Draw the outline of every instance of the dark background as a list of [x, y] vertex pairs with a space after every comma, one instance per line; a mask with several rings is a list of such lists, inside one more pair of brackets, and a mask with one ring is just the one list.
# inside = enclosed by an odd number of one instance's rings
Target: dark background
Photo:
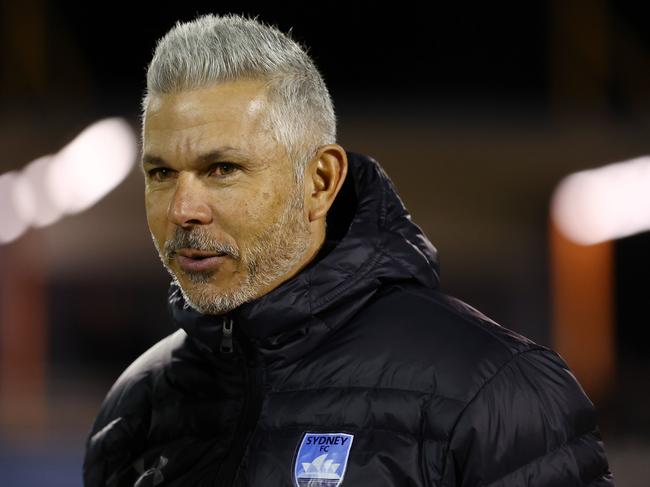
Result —
[[[339, 139], [344, 148], [373, 155], [392, 177], [409, 209], [440, 252], [443, 289], [471, 303], [500, 323], [552, 347], [548, 231], [549, 200], [559, 180], [572, 172], [650, 153], [650, 5], [646, 2], [593, 0], [435, 3], [427, 8], [413, 2], [398, 2], [383, 8], [375, 2], [284, 3], [218, 2], [114, 2], [96, 3], [0, 0], [0, 148], [0, 173], [18, 169], [42, 154], [55, 152], [92, 121], [109, 116], [125, 116], [137, 131], [145, 71], [157, 40], [178, 20], [189, 20], [202, 13], [245, 13], [277, 26], [309, 49], [331, 92], [339, 122]], [[0, 362], [0, 480], [3, 485], [79, 485], [83, 440], [104, 395], [117, 376], [141, 352], [174, 329], [164, 309], [168, 279], [151, 245], [142, 207], [140, 175], [136, 169], [122, 185], [93, 208], [44, 229], [34, 230], [0, 249], [1, 314], [5, 339], [20, 335], [21, 320], [8, 313], [18, 288], [32, 309], [40, 309], [43, 329], [19, 340], [17, 355], [41, 358], [40, 373], [28, 374], [5, 356]], [[606, 393], [594, 396], [608, 452], [620, 485], [645, 485], [650, 455], [649, 338], [647, 310], [650, 236], [644, 233], [613, 242], [616, 365], [615, 380]], [[6, 384], [26, 383], [23, 374], [41, 379], [34, 387], [13, 389]]]

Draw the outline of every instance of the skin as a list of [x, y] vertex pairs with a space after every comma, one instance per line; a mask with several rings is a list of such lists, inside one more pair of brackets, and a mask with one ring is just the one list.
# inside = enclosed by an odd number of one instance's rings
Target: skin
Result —
[[[264, 81], [256, 80], [238, 80], [189, 91], [153, 96], [145, 113], [143, 136], [143, 168], [145, 175], [145, 202], [149, 229], [164, 265], [175, 278], [191, 304], [201, 311], [218, 314], [236, 306], [236, 301], [212, 307], [204, 303], [247, 289], [246, 301], [262, 296], [297, 274], [315, 257], [325, 238], [325, 218], [347, 174], [347, 159], [344, 148], [336, 144], [321, 146], [308, 165], [302, 187], [294, 188], [292, 165], [283, 146], [279, 145], [263, 127], [263, 121], [269, 107]], [[213, 259], [216, 264], [205, 271], [195, 272], [183, 265], [191, 258], [215, 255], [215, 251], [197, 250], [198, 245], [178, 237], [198, 232], [211, 243], [225, 246], [234, 251]], [[251, 270], [246, 261], [254, 254], [253, 247], [268, 243], [267, 248], [263, 246], [261, 263], [273, 262], [275, 254], [285, 257], [280, 276], [270, 273], [267, 281], [250, 285]], [[185, 242], [170, 255], [165, 252], [180, 242]], [[283, 216], [290, 215], [289, 223], [279, 226]], [[269, 269], [258, 269], [262, 275]], [[214, 153], [227, 148], [221, 155]]]

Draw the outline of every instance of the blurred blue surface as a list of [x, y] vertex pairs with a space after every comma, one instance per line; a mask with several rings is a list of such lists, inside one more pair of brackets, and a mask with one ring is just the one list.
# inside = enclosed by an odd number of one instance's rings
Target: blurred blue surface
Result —
[[83, 449], [78, 445], [64, 445], [53, 443], [35, 448], [23, 449], [17, 449], [6, 444], [0, 443], [0, 486], [5, 487], [82, 487], [82, 473]]

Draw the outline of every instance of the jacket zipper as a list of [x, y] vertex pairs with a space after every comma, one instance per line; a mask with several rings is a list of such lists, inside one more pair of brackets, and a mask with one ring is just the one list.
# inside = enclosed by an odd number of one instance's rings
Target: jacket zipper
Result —
[[[245, 364], [244, 374], [245, 386], [245, 393], [242, 413], [238, 422], [233, 441], [223, 462], [218, 472], [216, 486], [220, 487], [233, 486], [236, 478], [238, 469], [251, 435], [256, 425], [260, 413], [262, 402], [262, 370], [254, 357], [241, 346], [239, 348], [244, 358]], [[234, 340], [234, 323], [232, 319], [225, 318], [222, 325], [222, 335], [220, 351], [225, 354], [232, 354], [235, 349], [236, 340]]]
[[229, 354], [233, 352], [233, 329], [234, 323], [231, 318], [224, 318], [222, 325], [222, 337], [220, 347], [220, 352], [222, 353]]

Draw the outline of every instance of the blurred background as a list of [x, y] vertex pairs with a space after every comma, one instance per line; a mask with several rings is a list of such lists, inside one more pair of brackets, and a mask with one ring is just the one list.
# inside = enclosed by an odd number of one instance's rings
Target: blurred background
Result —
[[[650, 335], [647, 311], [650, 288], [650, 234], [646, 229], [586, 246], [575, 243], [559, 230], [551, 214], [551, 201], [560, 181], [572, 173], [650, 154], [650, 6], [647, 2], [594, 0], [438, 3], [426, 8], [414, 2], [399, 2], [380, 8], [376, 2], [257, 4], [250, 2], [107, 2], [99, 4], [38, 0], [0, 0], [0, 175], [21, 170], [34, 160], [57, 152], [96, 120], [123, 116], [137, 136], [145, 70], [157, 40], [178, 20], [189, 20], [202, 13], [245, 13], [274, 24], [307, 46], [331, 91], [339, 122], [339, 142], [347, 149], [377, 158], [394, 181], [407, 207], [440, 252], [442, 289], [465, 300], [505, 326], [558, 350], [568, 361], [596, 406], [607, 453], [619, 486], [646, 486], [650, 473]], [[175, 328], [166, 314], [167, 275], [161, 266], [146, 227], [141, 174], [135, 165], [124, 180], [94, 205], [0, 244], [0, 486], [80, 486], [84, 441], [103, 398], [116, 377], [139, 354]], [[97, 144], [98, 157], [108, 149]]]

